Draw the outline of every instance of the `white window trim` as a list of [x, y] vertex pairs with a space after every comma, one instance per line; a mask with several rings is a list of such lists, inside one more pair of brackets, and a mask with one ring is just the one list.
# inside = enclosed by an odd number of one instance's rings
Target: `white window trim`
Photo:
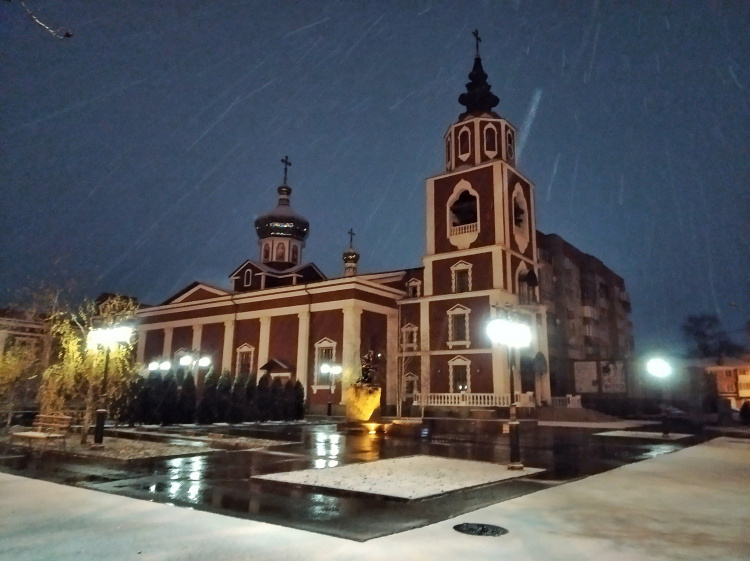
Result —
[[[530, 221], [529, 206], [523, 191], [521, 185], [517, 183], [514, 189], [511, 200], [511, 224], [516, 242], [521, 253], [525, 252], [530, 240]], [[524, 213], [523, 223], [518, 227], [515, 222], [515, 215], [516, 199], [520, 202], [519, 206], [523, 209]]]
[[331, 339], [327, 338], [323, 338], [314, 344], [315, 353], [314, 368], [314, 374], [313, 379], [315, 383], [311, 386], [314, 394], [319, 390], [325, 390], [330, 391], [330, 389], [333, 384], [320, 384], [319, 381], [320, 373], [319, 369], [321, 365], [319, 359], [319, 349], [324, 348], [331, 348], [333, 357], [335, 363], [336, 355], [336, 351], [337, 343]]
[[511, 128], [506, 128], [505, 137], [506, 159], [511, 160], [515, 160], [515, 145], [514, 140], [515, 134]]
[[451, 273], [451, 289], [452, 293], [457, 294], [456, 290], [457, 286], [456, 281], [456, 271], [468, 271], [468, 292], [472, 292], [472, 264], [464, 261], [459, 261], [450, 267]]
[[[489, 123], [484, 127], [483, 134], [483, 147], [485, 155], [490, 158], [494, 158], [498, 155], [498, 150], [499, 138], [497, 128], [493, 124]], [[487, 142], [486, 144], [488, 130], [492, 130], [495, 136], [495, 150], [493, 151], [487, 149]]]
[[253, 275], [251, 270], [247, 269], [244, 274], [244, 286], [247, 287], [251, 286], [252, 282], [252, 277]]
[[[466, 348], [470, 347], [469, 314], [470, 314], [471, 310], [464, 306], [457, 304], [446, 312], [449, 317], [448, 326], [448, 339], [447, 346], [451, 349], [455, 346], [465, 346]], [[463, 315], [465, 320], [465, 328], [466, 340], [453, 340], [453, 316], [457, 315]]]
[[407, 294], [410, 294], [408, 289], [413, 287], [416, 288], [415, 292], [417, 292], [415, 296], [408, 295], [407, 298], [417, 298], [421, 297], [421, 288], [422, 282], [416, 278], [412, 278], [406, 283], [407, 289]]
[[[456, 185], [446, 205], [446, 225], [447, 229], [446, 234], [451, 244], [455, 246], [459, 249], [468, 249], [472, 243], [476, 240], [481, 230], [481, 216], [480, 209], [481, 201], [478, 193], [474, 190], [469, 182], [462, 178]], [[477, 221], [472, 224], [467, 224], [456, 227], [452, 226], [451, 211], [452, 204], [456, 201], [463, 191], [467, 191], [476, 199], [477, 209]]]
[[236, 348], [235, 375], [235, 376], [239, 374], [240, 370], [240, 363], [241, 365], [240, 355], [244, 353], [250, 353], [250, 373], [254, 372], [253, 366], [254, 366], [254, 358], [255, 349], [253, 346], [245, 343]]
[[413, 324], [409, 323], [401, 327], [401, 335], [402, 333], [401, 341], [402, 351], [404, 352], [412, 350], [418, 350], [419, 345], [418, 334], [418, 327]]
[[[410, 397], [414, 397], [420, 393], [419, 389], [419, 385], [420, 377], [416, 374], [412, 372], [408, 372], [403, 376], [402, 383], [402, 398]], [[414, 391], [411, 393], [407, 393], [406, 388], [409, 381], [414, 381]]]
[[448, 361], [449, 369], [449, 387], [450, 393], [457, 393], [453, 391], [454, 384], [453, 383], [454, 379], [453, 370], [454, 366], [459, 365], [466, 366], [466, 372], [467, 388], [465, 393], [471, 393], [471, 361], [463, 356], [459, 355]]
[[[457, 138], [458, 146], [457, 144], [458, 152], [458, 156], [461, 161], [465, 162], [469, 159], [471, 152], [471, 131], [468, 126], [464, 126], [458, 131]], [[461, 148], [461, 138], [465, 131], [468, 137], [468, 141], [467, 143], [468, 147], [467, 152], [464, 153], [460, 152]]]

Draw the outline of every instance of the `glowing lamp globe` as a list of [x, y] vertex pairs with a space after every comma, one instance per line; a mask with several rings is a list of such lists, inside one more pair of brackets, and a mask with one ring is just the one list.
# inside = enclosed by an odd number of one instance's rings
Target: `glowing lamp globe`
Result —
[[206, 367], [210, 366], [211, 362], [211, 358], [206, 356], [202, 357], [198, 360], [198, 366], [201, 367]]
[[528, 325], [503, 318], [497, 318], [490, 321], [487, 325], [486, 332], [491, 341], [495, 344], [501, 344], [509, 347], [518, 348], [524, 348], [529, 346], [531, 342], [531, 331]]
[[665, 360], [661, 358], [652, 358], [647, 362], [646, 367], [648, 373], [658, 378], [664, 378], [668, 376], [672, 373], [672, 368], [670, 364]]

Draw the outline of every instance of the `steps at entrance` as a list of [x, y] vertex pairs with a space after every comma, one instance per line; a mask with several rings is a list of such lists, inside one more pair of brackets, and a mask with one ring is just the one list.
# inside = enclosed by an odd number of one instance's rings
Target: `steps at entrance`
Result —
[[538, 421], [580, 422], [608, 422], [621, 420], [619, 418], [604, 414], [593, 410], [582, 408], [544, 407], [538, 407], [535, 412], [535, 416]]

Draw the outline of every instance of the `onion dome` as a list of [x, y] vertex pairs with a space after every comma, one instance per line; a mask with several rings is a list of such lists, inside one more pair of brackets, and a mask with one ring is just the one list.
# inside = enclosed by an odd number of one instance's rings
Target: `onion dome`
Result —
[[343, 253], [342, 257], [345, 264], [357, 264], [360, 258], [360, 254], [355, 250], [351, 246]]
[[492, 93], [490, 84], [487, 83], [487, 75], [483, 69], [481, 59], [478, 54], [474, 60], [473, 68], [469, 75], [470, 82], [466, 84], [467, 91], [461, 94], [458, 99], [459, 103], [466, 107], [466, 111], [459, 116], [459, 120], [473, 113], [490, 113], [494, 115], [493, 108], [497, 106], [499, 102], [499, 98]]
[[268, 213], [258, 217], [255, 221], [255, 226], [257, 234], [260, 239], [271, 237], [280, 237], [291, 238], [300, 241], [304, 241], [307, 237], [309, 233], [309, 222], [303, 217], [295, 213], [290, 206], [290, 197], [292, 190], [289, 186], [283, 185], [278, 188], [279, 199], [278, 204], [273, 210]]

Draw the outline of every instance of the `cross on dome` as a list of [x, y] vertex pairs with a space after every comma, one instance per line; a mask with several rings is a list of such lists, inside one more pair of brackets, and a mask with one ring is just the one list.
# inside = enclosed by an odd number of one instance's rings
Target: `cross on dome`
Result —
[[280, 161], [284, 164], [284, 175], [283, 184], [286, 185], [287, 183], [287, 172], [288, 168], [292, 165], [291, 161], [288, 159], [288, 155], [284, 155], [286, 156]]

